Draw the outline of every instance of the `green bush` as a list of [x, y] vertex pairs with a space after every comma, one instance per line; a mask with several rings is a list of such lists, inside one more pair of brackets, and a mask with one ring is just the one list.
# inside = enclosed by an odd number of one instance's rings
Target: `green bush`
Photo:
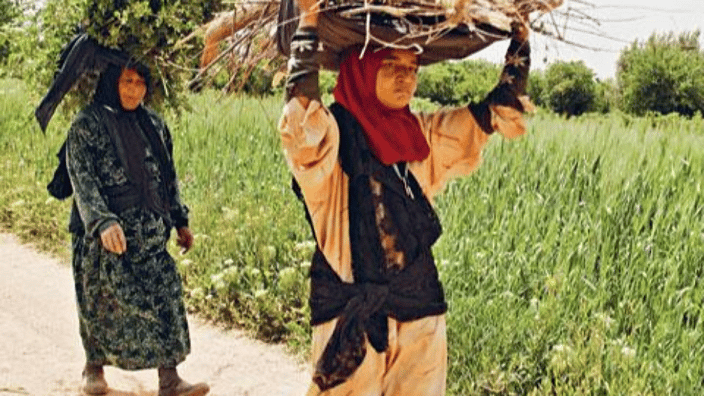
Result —
[[336, 84], [337, 78], [337, 74], [338, 73], [326, 70], [321, 70], [319, 74], [319, 85], [321, 94], [332, 94], [334, 88]]
[[527, 92], [533, 103], [538, 106], [544, 106], [546, 105], [544, 101], [546, 87], [545, 80], [545, 75], [544, 71], [538, 70], [531, 70], [528, 81]]
[[616, 83], [612, 78], [604, 81], [597, 81], [595, 88], [595, 96], [592, 110], [599, 113], [605, 114], [618, 107], [619, 95], [618, 87]]
[[571, 116], [579, 115], [589, 111], [593, 110], [595, 101], [597, 88], [594, 79], [594, 73], [581, 61], [564, 62], [560, 61], [550, 65], [545, 72], [544, 88], [542, 91], [542, 102], [555, 112], [561, 114]]
[[658, 35], [654, 34], [645, 42], [636, 41], [622, 51], [618, 61], [617, 80], [623, 96], [622, 103], [624, 111], [638, 115], [642, 115], [648, 112], [654, 112], [665, 114], [676, 112], [690, 117], [697, 111], [704, 111], [704, 54], [700, 48], [699, 41], [700, 31], [679, 34], [678, 37], [672, 33]]
[[12, 23], [16, 21], [21, 16], [22, 12], [21, 3], [17, 0], [0, 0], [0, 61], [4, 61], [8, 56], [12, 47]]
[[468, 60], [461, 62], [443, 62], [424, 67], [419, 74], [418, 81], [417, 96], [428, 99], [443, 105], [461, 105], [481, 100], [492, 89], [496, 86], [501, 70], [499, 66], [483, 60]]

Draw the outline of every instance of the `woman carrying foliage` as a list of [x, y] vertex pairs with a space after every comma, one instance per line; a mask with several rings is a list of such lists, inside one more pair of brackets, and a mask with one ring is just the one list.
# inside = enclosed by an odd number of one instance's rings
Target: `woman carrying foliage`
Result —
[[516, 23], [498, 86], [481, 103], [424, 114], [411, 113], [408, 106], [417, 86], [418, 57], [411, 50], [367, 49], [360, 59], [360, 49], [350, 49], [342, 61], [334, 93], [336, 103], [327, 108], [319, 102], [317, 53], [317, 0], [299, 0], [302, 17], [291, 44], [286, 103], [279, 126], [286, 159], [294, 178], [294, 188], [304, 203], [317, 245], [311, 268], [312, 356], [315, 367], [309, 395], [335, 395], [436, 396], [445, 394], [447, 369], [446, 304], [431, 250], [442, 229], [430, 202], [448, 179], [469, 174], [480, 164], [482, 148], [495, 130], [510, 139], [526, 132], [522, 113], [531, 106], [525, 92], [529, 66], [528, 27]]
[[70, 229], [73, 234], [73, 266], [81, 335], [87, 360], [83, 373], [83, 391], [88, 394], [104, 394], [108, 391], [103, 372], [103, 365], [112, 365], [129, 370], [158, 368], [159, 382], [159, 396], [194, 396], [206, 394], [210, 388], [205, 384], [188, 384], [178, 376], [176, 366], [183, 361], [190, 350], [189, 330], [183, 301], [181, 280], [174, 261], [165, 248], [173, 226], [178, 230], [178, 244], [187, 251], [192, 246], [193, 236], [188, 227], [187, 207], [181, 203], [173, 161], [171, 136], [164, 122], [154, 113], [141, 105], [150, 85], [149, 70], [139, 64], [116, 65], [111, 63], [101, 75], [92, 103], [79, 113], [69, 131], [66, 146], [66, 164], [75, 198]]

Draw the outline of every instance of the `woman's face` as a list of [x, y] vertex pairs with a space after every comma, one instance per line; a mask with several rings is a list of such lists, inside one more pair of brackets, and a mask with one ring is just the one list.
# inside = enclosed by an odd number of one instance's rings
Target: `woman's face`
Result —
[[377, 73], [376, 82], [376, 95], [379, 101], [385, 106], [392, 109], [401, 109], [408, 105], [415, 93], [417, 86], [418, 58], [416, 54], [407, 50], [393, 50], [382, 62], [381, 66]]
[[121, 104], [124, 109], [128, 111], [135, 110], [142, 102], [146, 94], [147, 90], [146, 84], [144, 78], [133, 69], [124, 68], [118, 80], [118, 90]]

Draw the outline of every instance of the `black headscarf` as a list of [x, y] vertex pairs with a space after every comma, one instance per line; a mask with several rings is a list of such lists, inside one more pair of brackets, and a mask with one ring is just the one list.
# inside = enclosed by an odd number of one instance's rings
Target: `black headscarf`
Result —
[[[120, 156], [130, 181], [142, 197], [142, 202], [149, 208], [167, 218], [169, 210], [166, 191], [174, 176], [173, 167], [167, 149], [148, 112], [141, 103], [136, 109], [130, 111], [123, 108], [120, 101], [118, 85], [123, 68], [116, 65], [109, 65], [101, 74], [93, 99], [93, 104], [106, 106], [113, 116], [104, 120], [111, 133], [119, 142], [114, 142], [118, 150], [122, 152]], [[154, 178], [145, 165], [146, 155], [146, 147], [150, 148], [157, 161], [160, 168], [162, 181], [161, 185], [153, 185]], [[145, 81], [146, 85], [150, 88], [150, 78], [149, 69], [140, 64], [126, 64], [125, 68], [134, 69]]]

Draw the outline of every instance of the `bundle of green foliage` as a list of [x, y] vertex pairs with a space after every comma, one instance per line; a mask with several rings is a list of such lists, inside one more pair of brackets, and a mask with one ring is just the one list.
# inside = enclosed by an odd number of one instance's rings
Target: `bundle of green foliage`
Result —
[[[192, 78], [197, 66], [199, 52], [198, 43], [194, 41], [179, 42], [213, 16], [222, 6], [219, 0], [49, 0], [34, 18], [38, 32], [36, 42], [29, 46], [34, 51], [26, 60], [29, 71], [34, 70], [32, 81], [38, 91], [43, 91], [51, 82], [56, 68], [56, 61], [63, 47], [78, 32], [85, 31], [106, 47], [120, 49], [128, 52], [151, 69], [156, 84], [153, 104], [159, 106], [162, 102], [178, 109], [185, 103], [182, 95], [186, 89], [185, 82]], [[67, 100], [67, 107], [71, 109], [82, 102], [82, 98], [78, 100]], [[27, 41], [33, 38], [21, 39]]]
[[618, 61], [617, 80], [622, 93], [624, 111], [638, 115], [643, 115], [648, 112], [666, 114], [674, 112], [688, 116], [694, 115], [697, 111], [704, 112], [704, 56], [699, 43], [700, 31], [694, 31], [676, 35], [671, 32], [666, 34], [654, 34], [645, 42], [636, 41], [622, 51]]

